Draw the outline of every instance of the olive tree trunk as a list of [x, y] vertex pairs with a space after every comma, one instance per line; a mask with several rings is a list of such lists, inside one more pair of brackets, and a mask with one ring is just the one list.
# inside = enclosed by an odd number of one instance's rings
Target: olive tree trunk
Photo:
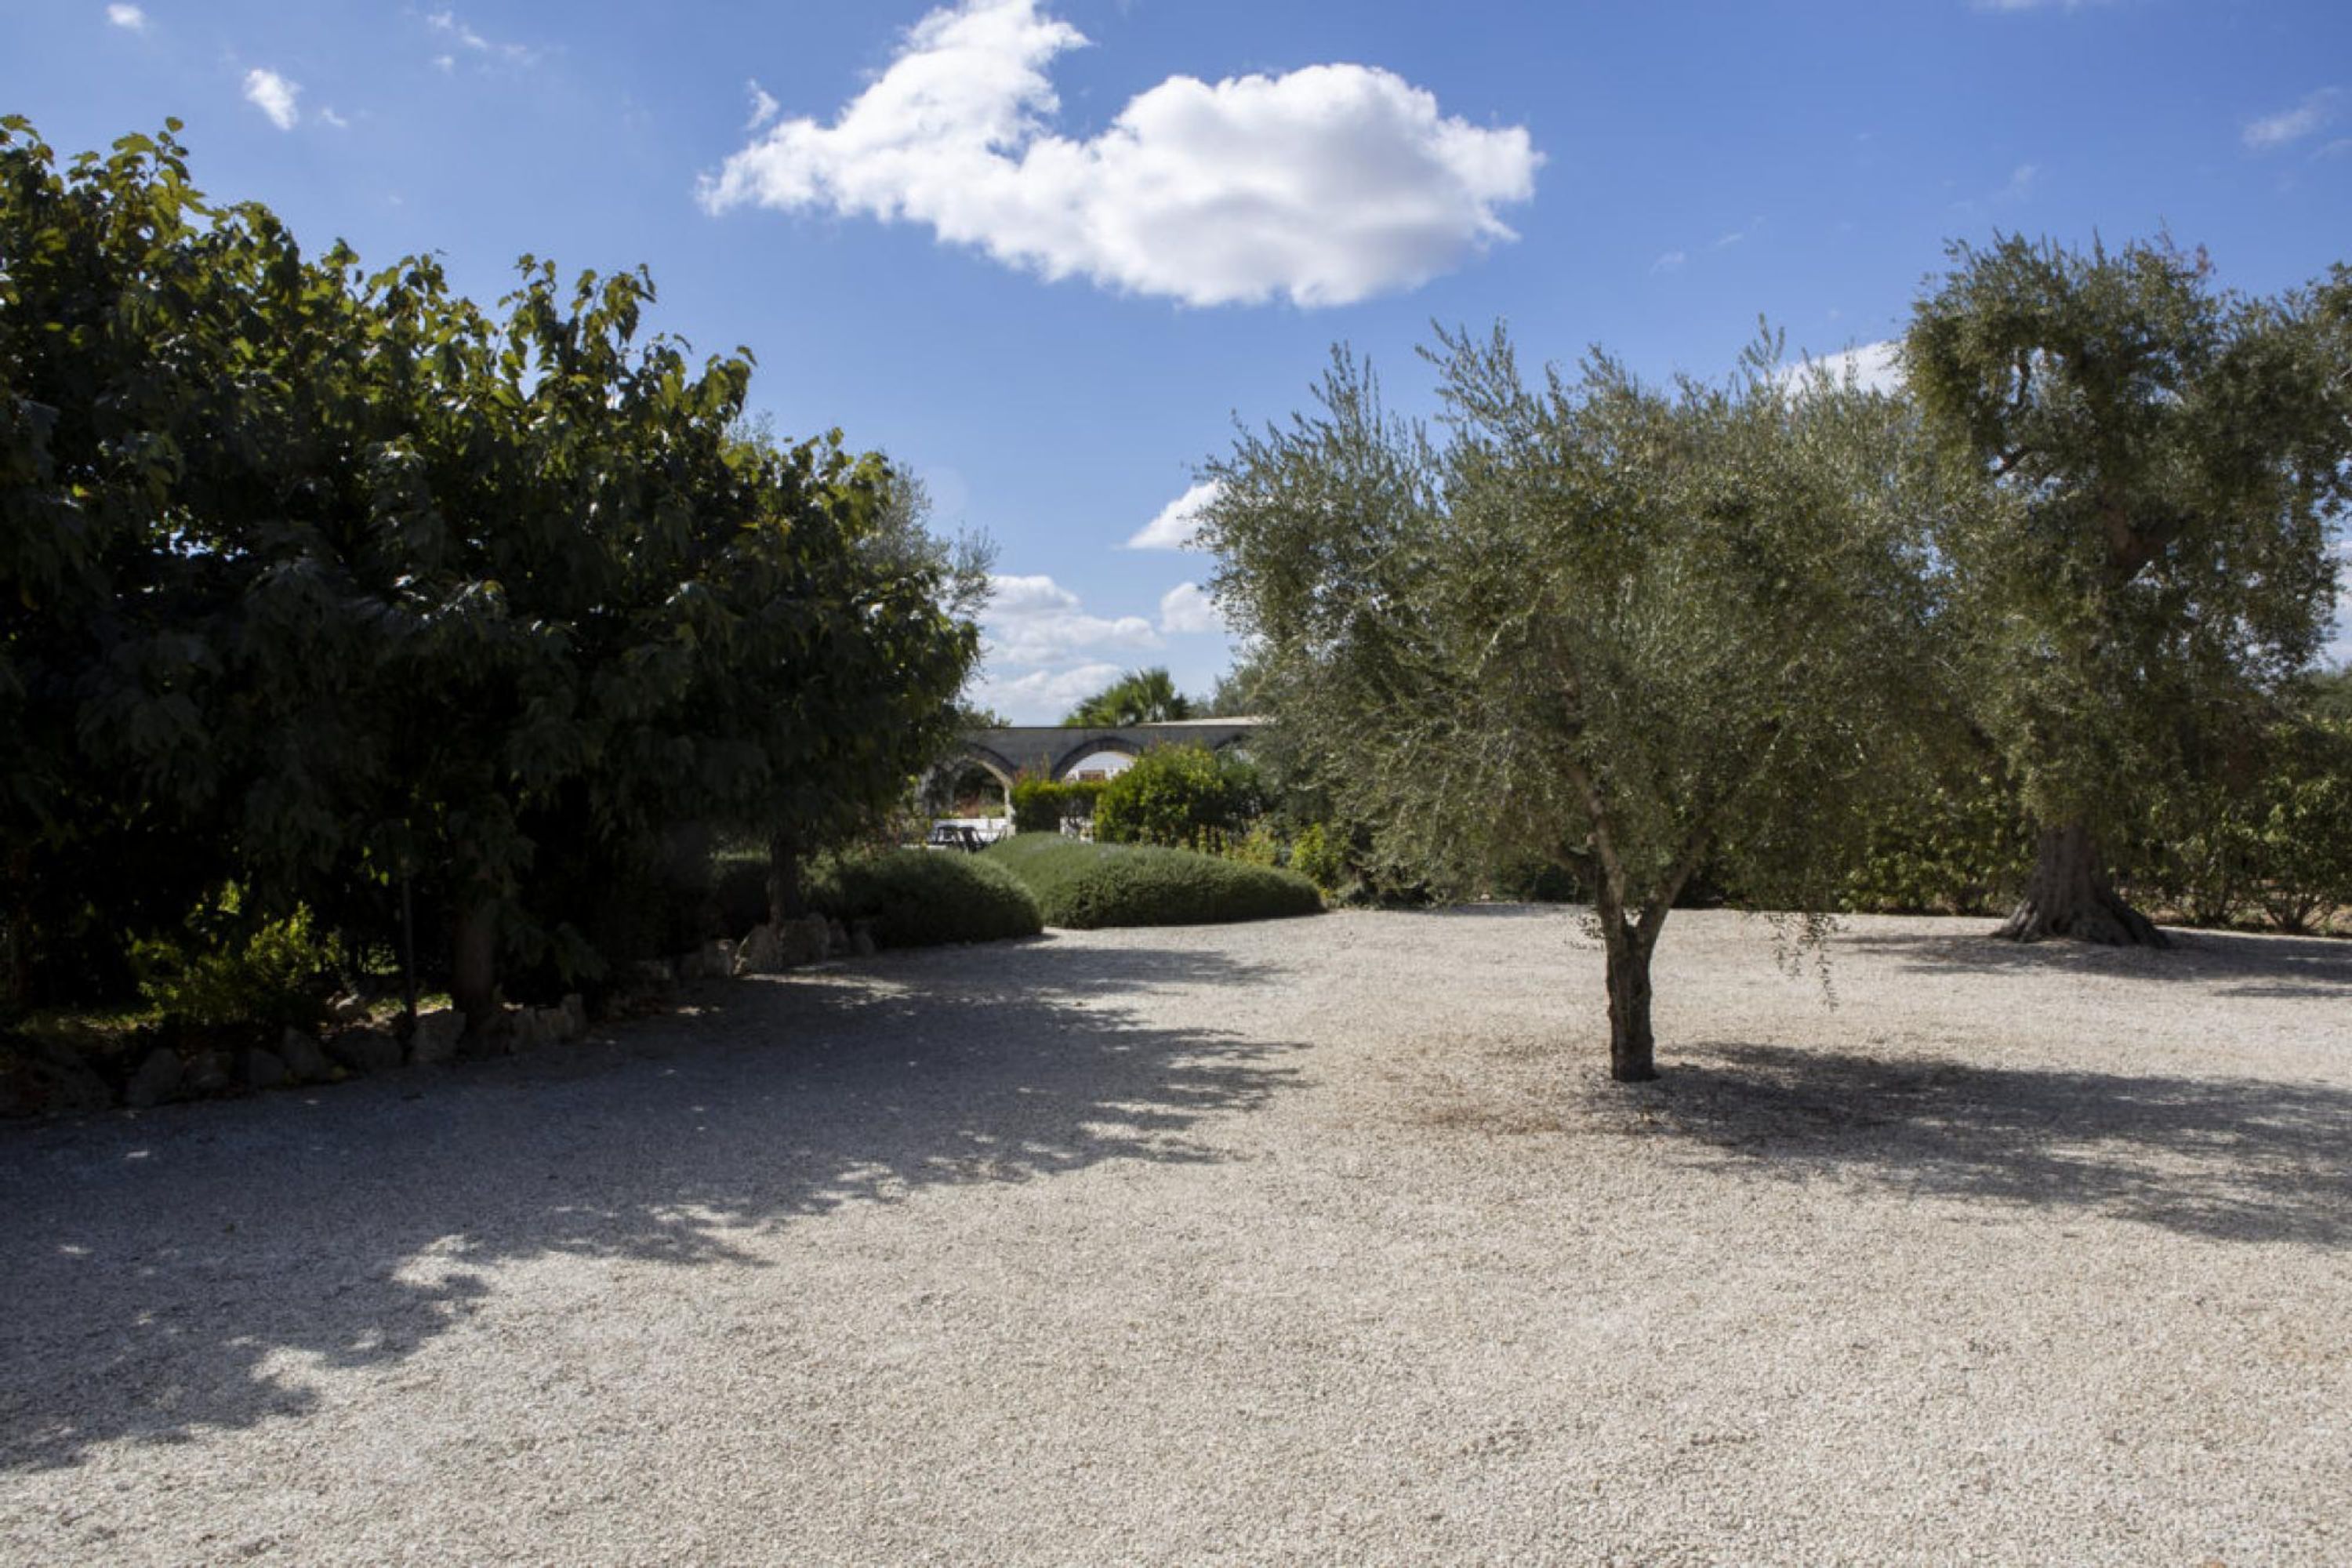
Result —
[[1607, 996], [1611, 1037], [1611, 1078], [1618, 1082], [1643, 1082], [1656, 1079], [1652, 1014], [1651, 960], [1657, 934], [1654, 921], [1628, 920], [1620, 902], [1604, 892], [1596, 904], [1605, 952]]
[[2035, 864], [2023, 898], [1994, 935], [2021, 942], [2064, 937], [2105, 945], [2166, 947], [2168, 942], [2152, 921], [2123, 901], [2109, 881], [2095, 837], [2080, 824], [2043, 829], [2039, 833]]

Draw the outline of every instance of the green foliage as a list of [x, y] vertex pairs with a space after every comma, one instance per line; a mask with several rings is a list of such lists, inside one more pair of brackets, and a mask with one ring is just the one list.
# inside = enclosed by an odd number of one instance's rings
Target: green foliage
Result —
[[1289, 867], [1327, 893], [1337, 893], [1348, 875], [1344, 847], [1323, 823], [1309, 824], [1290, 844]]
[[1952, 784], [1929, 784], [1878, 802], [1869, 822], [1861, 860], [1845, 878], [1841, 907], [1859, 912], [1990, 914], [2017, 897], [2032, 865], [2033, 847], [2016, 794], [1996, 774], [1986, 773]]
[[307, 910], [299, 907], [282, 919], [254, 921], [243, 917], [241, 890], [233, 888], [194, 913], [174, 939], [149, 938], [133, 942], [131, 952], [143, 1001], [167, 1021], [203, 1029], [306, 1026], [318, 1020], [335, 968], [333, 953]]
[[948, 742], [976, 639], [986, 552], [933, 538], [913, 479], [832, 434], [791, 446], [743, 430], [751, 366], [739, 356], [692, 363], [683, 343], [642, 331], [655, 290], [641, 272], [564, 282], [532, 258], [495, 314], [454, 293], [430, 258], [370, 273], [342, 247], [308, 258], [265, 208], [205, 204], [169, 132], [64, 168], [21, 120], [0, 126], [0, 731], [1, 889], [16, 950], [57, 971], [89, 934], [168, 929], [159, 911], [229, 879], [381, 947], [405, 896], [424, 930], [450, 943], [449, 977], [471, 1011], [493, 994], [499, 963], [577, 977], [676, 937], [675, 921], [639, 919], [646, 889], [667, 889], [679, 831], [734, 828], [802, 857], [865, 833]]
[[1375, 383], [1342, 353], [1320, 388], [1318, 412], [1240, 441], [1205, 517], [1202, 541], [1221, 556], [1216, 596], [1238, 632], [1257, 641], [1283, 749], [1301, 783], [1332, 801], [1334, 820], [1371, 825], [1375, 867], [1464, 889], [1487, 885], [1498, 869], [1530, 859], [1561, 866], [1594, 890], [1621, 995], [1643, 1015], [1622, 1019], [1626, 1076], [1648, 1076], [1646, 989], [1631, 984], [1676, 896], [1710, 855], [1735, 857], [1738, 884], [1784, 910], [1826, 910], [1862, 804], [1884, 785], [1873, 754], [1922, 698], [1929, 669], [1918, 657], [1927, 613], [1916, 520], [1931, 509], [1935, 476], [1909, 465], [1898, 405], [1817, 377], [1791, 385], [1763, 350], [1727, 384], [1652, 389], [1607, 359], [1528, 384], [1500, 331], [1486, 342], [1445, 337], [1436, 353], [1450, 437], [1444, 446], [1383, 414]]
[[2151, 816], [2148, 847], [2134, 881], [2146, 896], [2186, 915], [2193, 925], [2220, 925], [2259, 919], [2287, 931], [2311, 931], [2335, 911], [2352, 907], [2352, 721], [2297, 715], [2273, 723], [2257, 742], [2249, 780], [2187, 781], [2160, 797]]
[[1940, 516], [1937, 540], [1951, 682], [2042, 826], [2083, 826], [2119, 841], [2138, 831], [2163, 794], [2221, 774], [2272, 693], [2312, 658], [2334, 598], [2327, 531], [2352, 483], [2352, 421], [2346, 418], [2345, 337], [2330, 314], [2345, 280], [2269, 300], [2219, 289], [2203, 252], [2184, 255], [2164, 239], [2080, 253], [2010, 236], [1985, 248], [1954, 246], [1952, 270], [1916, 305], [1901, 358], [1927, 430], [1981, 489]]
[[1195, 716], [1195, 704], [1176, 689], [1170, 673], [1163, 666], [1129, 672], [1112, 685], [1079, 702], [1063, 721], [1066, 726], [1117, 728], [1134, 724], [1187, 720]]
[[2291, 932], [2312, 929], [2330, 912], [2352, 910], [2352, 719], [2320, 719], [2284, 727], [2273, 735], [2271, 763], [2251, 798], [2247, 816], [2253, 843], [2253, 899], [2273, 923]]
[[1236, 837], [1218, 834], [1221, 843], [1217, 852], [1239, 863], [1278, 868], [1284, 862], [1286, 848], [1271, 820], [1261, 817], [1246, 833]]
[[1011, 793], [1013, 820], [1016, 834], [1060, 833], [1066, 825], [1085, 822], [1093, 816], [1108, 781], [1095, 779], [1058, 781], [1024, 777], [1016, 779]]
[[877, 857], [844, 859], [819, 865], [807, 889], [812, 908], [843, 921], [871, 920], [877, 942], [893, 948], [1003, 940], [1037, 935], [1043, 924], [1038, 902], [1022, 880], [1002, 863], [968, 854], [899, 848]]
[[1095, 837], [1107, 842], [1182, 846], [1192, 844], [1204, 833], [1233, 835], [1264, 809], [1263, 795], [1255, 769], [1242, 759], [1220, 756], [1201, 746], [1160, 745], [1144, 752], [1131, 765], [1107, 782], [1094, 811]]
[[1322, 898], [1306, 878], [1288, 872], [1180, 849], [1146, 846], [1090, 843], [1056, 837], [1018, 836], [992, 847], [979, 858], [1004, 865], [1031, 889], [1048, 925], [1076, 929], [1215, 923], [1286, 917], [1320, 911]]

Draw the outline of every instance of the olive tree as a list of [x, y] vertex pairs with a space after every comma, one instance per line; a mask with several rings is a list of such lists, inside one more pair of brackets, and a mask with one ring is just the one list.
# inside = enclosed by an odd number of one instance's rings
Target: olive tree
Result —
[[2079, 253], [2010, 237], [1984, 249], [1955, 246], [1951, 271], [1917, 303], [1900, 358], [1927, 431], [1982, 476], [1984, 504], [1953, 510], [1937, 548], [1948, 573], [1958, 681], [1973, 721], [2018, 782], [2038, 836], [2028, 888], [2000, 935], [2162, 945], [2161, 933], [2115, 891], [2103, 843], [2127, 832], [2165, 789], [2228, 771], [2260, 733], [2274, 691], [2314, 657], [2334, 599], [2327, 530], [2347, 497], [2345, 280], [2273, 299], [2244, 299], [2214, 287], [2208, 260], [2161, 242]]
[[1611, 1076], [1628, 1082], [1654, 1078], [1650, 962], [1678, 894], [1708, 859], [1731, 862], [1743, 887], [1798, 915], [1829, 909], [1863, 798], [1883, 785], [1882, 739], [1917, 700], [1928, 624], [1919, 536], [1940, 493], [1932, 469], [1914, 467], [1898, 404], [1822, 376], [1784, 377], [1768, 341], [1725, 384], [1650, 387], [1605, 356], [1528, 381], [1499, 329], [1489, 341], [1440, 338], [1444, 437], [1385, 415], [1374, 379], [1342, 352], [1319, 388], [1317, 411], [1240, 440], [1210, 471], [1222, 484], [1202, 535], [1220, 558], [1214, 587], [1231, 625], [1255, 642], [1286, 751], [1348, 817], [1373, 825], [1376, 857], [1456, 883], [1532, 859], [1569, 869], [1594, 892], [1593, 920], [1605, 949]]

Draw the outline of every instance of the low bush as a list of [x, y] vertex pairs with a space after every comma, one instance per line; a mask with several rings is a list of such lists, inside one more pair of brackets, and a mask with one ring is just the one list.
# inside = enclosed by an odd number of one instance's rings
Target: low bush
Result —
[[322, 1014], [324, 997], [333, 985], [334, 954], [307, 909], [299, 906], [283, 919], [252, 921], [240, 910], [241, 891], [233, 886], [191, 914], [183, 931], [169, 938], [144, 938], [132, 943], [131, 956], [143, 1000], [163, 1019], [203, 1030], [244, 1027], [261, 1030], [310, 1026]]
[[979, 858], [1007, 868], [1034, 893], [1046, 925], [1080, 929], [1231, 922], [1317, 913], [1324, 907], [1314, 884], [1294, 873], [1170, 847], [1081, 842], [1055, 836], [1023, 835], [998, 843]]
[[804, 889], [811, 909], [843, 921], [871, 920], [876, 941], [883, 946], [908, 947], [991, 941], [1037, 935], [1044, 926], [1038, 900], [1012, 870], [980, 855], [900, 848], [866, 858], [820, 862], [810, 874]]

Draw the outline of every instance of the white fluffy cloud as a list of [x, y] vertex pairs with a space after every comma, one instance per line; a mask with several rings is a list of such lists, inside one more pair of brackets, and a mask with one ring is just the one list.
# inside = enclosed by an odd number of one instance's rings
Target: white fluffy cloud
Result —
[[144, 32], [149, 25], [149, 20], [142, 9], [134, 4], [109, 4], [106, 8], [107, 19], [111, 26], [133, 32]]
[[273, 70], [257, 68], [248, 71], [244, 82], [244, 97], [257, 108], [281, 131], [291, 131], [300, 117], [296, 102], [301, 89], [298, 85]]
[[1199, 514], [1221, 495], [1221, 486], [1214, 480], [1194, 484], [1169, 504], [1126, 542], [1129, 549], [1181, 550], [1192, 546], [1200, 520]]
[[1015, 665], [1048, 664], [1085, 651], [1148, 649], [1160, 647], [1160, 637], [1147, 619], [1137, 616], [1105, 617], [1086, 613], [1078, 595], [1055, 582], [1051, 575], [997, 575], [992, 577], [993, 595], [982, 619], [989, 658]]
[[1221, 632], [1223, 628], [1212, 595], [1198, 583], [1186, 582], [1169, 591], [1160, 599], [1160, 631], [1171, 635]]
[[1053, 279], [1081, 275], [1107, 287], [1206, 305], [1287, 298], [1303, 306], [1339, 305], [1419, 283], [1454, 268], [1486, 246], [1515, 237], [1496, 208], [1529, 199], [1540, 159], [1523, 127], [1485, 129], [1441, 113], [1434, 96], [1386, 70], [1349, 64], [1317, 65], [1277, 77], [1170, 78], [1132, 99], [1101, 133], [1080, 142], [1049, 129], [1059, 104], [1046, 68], [1054, 58], [1087, 41], [1033, 0], [963, 0], [917, 23], [890, 66], [827, 125], [802, 117], [775, 123], [702, 182], [700, 200], [714, 215], [748, 205], [926, 223], [940, 238]]
[[2330, 88], [2311, 94], [2294, 107], [2250, 121], [2242, 131], [2242, 142], [2249, 150], [2264, 153], [2305, 139], [2334, 123], [2345, 97], [2339, 89]]
[[1014, 722], [1051, 723], [1080, 702], [1119, 679], [1125, 672], [1119, 665], [1091, 662], [1066, 668], [1036, 670], [1008, 679], [991, 672], [976, 682], [976, 693], [982, 703], [1004, 711]]

